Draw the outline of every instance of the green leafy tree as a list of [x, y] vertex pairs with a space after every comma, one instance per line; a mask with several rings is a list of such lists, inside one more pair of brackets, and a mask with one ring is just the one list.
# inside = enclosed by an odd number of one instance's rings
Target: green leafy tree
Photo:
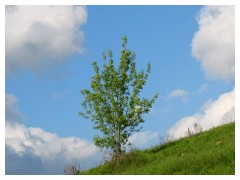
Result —
[[146, 82], [151, 69], [150, 63], [147, 67], [146, 71], [137, 72], [136, 69], [135, 54], [126, 48], [127, 39], [124, 35], [122, 38], [122, 46], [120, 62], [118, 69], [114, 67], [113, 55], [111, 50], [108, 50], [108, 62], [106, 65], [106, 53], [103, 53], [103, 57], [104, 63], [101, 71], [96, 62], [93, 62], [93, 67], [95, 74], [92, 78], [91, 85], [92, 91], [84, 88], [81, 92], [85, 99], [82, 104], [86, 112], [79, 112], [80, 115], [86, 119], [91, 119], [94, 123], [94, 129], [100, 130], [103, 134], [100, 138], [97, 134], [94, 138], [94, 144], [102, 149], [110, 150], [113, 154], [113, 157], [118, 160], [125, 151], [125, 146], [128, 142], [129, 137], [133, 132], [137, 132], [143, 127], [139, 127], [139, 124], [144, 122], [143, 114], [148, 113], [153, 104], [158, 96], [158, 94], [155, 94], [152, 99], [140, 98], [139, 94]]

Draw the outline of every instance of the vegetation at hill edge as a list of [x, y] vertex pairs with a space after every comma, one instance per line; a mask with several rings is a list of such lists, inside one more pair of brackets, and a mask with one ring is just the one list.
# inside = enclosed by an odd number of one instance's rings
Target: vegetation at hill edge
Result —
[[214, 175], [221, 175], [226, 174], [231, 175], [235, 174], [235, 123], [223, 125], [212, 129], [208, 131], [203, 132], [184, 138], [153, 147], [145, 150], [133, 150], [120, 159], [118, 162], [112, 161], [108, 161], [101, 165], [86, 171], [78, 171], [77, 174], [84, 175], [154, 175], [201, 175], [205, 174]]

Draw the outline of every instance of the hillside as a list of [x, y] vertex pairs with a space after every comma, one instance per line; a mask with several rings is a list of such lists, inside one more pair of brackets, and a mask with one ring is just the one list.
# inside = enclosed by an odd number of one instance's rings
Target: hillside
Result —
[[235, 123], [231, 123], [210, 130], [208, 131], [172, 142], [166, 143], [143, 151], [135, 150], [125, 156], [117, 165], [112, 162], [107, 162], [104, 164], [83, 172], [79, 172], [79, 174], [89, 174], [93, 175], [108, 174], [133, 175], [131, 174], [145, 175], [143, 174], [151, 175], [153, 174], [158, 175], [199, 174], [235, 174]]

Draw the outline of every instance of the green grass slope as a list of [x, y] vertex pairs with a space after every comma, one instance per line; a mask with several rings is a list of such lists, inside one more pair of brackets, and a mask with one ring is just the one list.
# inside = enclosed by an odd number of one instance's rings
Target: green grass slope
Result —
[[195, 175], [208, 174], [235, 174], [235, 123], [231, 123], [209, 130], [209, 131], [198, 134], [172, 142], [166, 143], [143, 151], [135, 150], [129, 153], [117, 164], [113, 162], [107, 162], [104, 164], [83, 172], [79, 172], [79, 174], [102, 175], [100, 174], [129, 175], [153, 175], [151, 174], [160, 175], [178, 175], [182, 174], [186, 175], [191, 174]]

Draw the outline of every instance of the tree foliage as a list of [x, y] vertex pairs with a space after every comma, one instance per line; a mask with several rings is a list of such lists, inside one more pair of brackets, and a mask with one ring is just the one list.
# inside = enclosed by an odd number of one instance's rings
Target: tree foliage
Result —
[[129, 137], [133, 132], [137, 132], [143, 127], [139, 127], [139, 124], [144, 122], [143, 114], [148, 113], [153, 104], [158, 96], [158, 94], [155, 94], [152, 99], [140, 98], [139, 94], [146, 82], [151, 69], [150, 63], [147, 66], [146, 72], [143, 70], [139, 72], [136, 71], [136, 58], [135, 54], [126, 48], [127, 39], [124, 35], [122, 38], [122, 45], [120, 61], [118, 68], [115, 68], [113, 58], [112, 51], [108, 49], [108, 53], [103, 53], [103, 58], [104, 62], [101, 71], [96, 61], [92, 63], [95, 74], [92, 78], [91, 83], [91, 91], [87, 89], [83, 89], [81, 92], [85, 99], [82, 104], [86, 112], [79, 112], [80, 115], [86, 119], [91, 119], [94, 123], [94, 129], [100, 130], [102, 132], [102, 136], [96, 135], [94, 138], [94, 144], [102, 149], [107, 149], [112, 151], [115, 158], [118, 159], [125, 150], [125, 146], [128, 142]]

